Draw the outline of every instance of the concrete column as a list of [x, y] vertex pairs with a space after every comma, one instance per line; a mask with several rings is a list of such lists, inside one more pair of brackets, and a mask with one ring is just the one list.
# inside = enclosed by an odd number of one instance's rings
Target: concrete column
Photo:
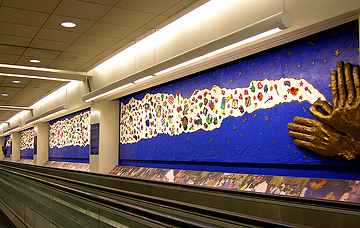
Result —
[[100, 104], [101, 103], [97, 102], [96, 103], [92, 103], [91, 108], [90, 120], [91, 126], [91, 133], [90, 148], [89, 171], [92, 172], [98, 173], [99, 171], [99, 149], [100, 137], [99, 133], [100, 121]]
[[12, 142], [12, 151], [10, 157], [10, 161], [15, 162], [19, 159], [20, 159], [20, 132], [16, 132], [11, 134]]
[[35, 125], [35, 134], [37, 137], [37, 153], [38, 154], [34, 155], [34, 165], [43, 165], [47, 160], [48, 162], [49, 154], [49, 123], [47, 122], [45, 123], [39, 123]]
[[2, 151], [2, 148], [5, 144], [5, 137], [0, 137], [0, 160], [1, 160], [5, 157]]
[[99, 173], [105, 173], [103, 174], [109, 173], [114, 166], [118, 164], [118, 159], [119, 151], [118, 153], [119, 145], [119, 100], [113, 101], [104, 101], [100, 103], [100, 120], [99, 143]]

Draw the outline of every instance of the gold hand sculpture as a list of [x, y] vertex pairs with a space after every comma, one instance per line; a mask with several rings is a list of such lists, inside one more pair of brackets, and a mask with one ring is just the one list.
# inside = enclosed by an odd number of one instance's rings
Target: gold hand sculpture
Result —
[[[326, 101], [316, 101], [310, 109], [311, 114], [317, 119], [333, 127], [338, 131], [348, 135], [350, 135], [358, 141], [360, 141], [360, 84], [358, 68], [357, 66], [352, 68], [351, 63], [346, 63], [344, 68], [344, 62], [338, 62], [337, 67], [337, 71], [331, 71], [331, 82], [333, 98], [333, 107]], [[319, 108], [327, 114], [324, 114], [318, 110]]]
[[336, 71], [331, 72], [331, 83], [333, 98], [333, 105], [326, 101], [316, 101], [310, 109], [311, 114], [318, 120], [299, 117], [295, 117], [294, 121], [299, 124], [289, 123], [287, 128], [290, 129], [289, 136], [294, 138], [294, 144], [308, 148], [324, 156], [332, 156], [339, 155], [344, 157], [349, 160], [355, 158], [357, 154], [360, 154], [360, 83], [358, 67], [354, 67], [349, 63], [345, 64], [345, 68], [343, 62], [338, 62]]

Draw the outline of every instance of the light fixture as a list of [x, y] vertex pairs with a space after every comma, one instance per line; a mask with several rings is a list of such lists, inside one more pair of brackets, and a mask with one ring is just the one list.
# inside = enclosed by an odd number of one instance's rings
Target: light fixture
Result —
[[45, 119], [55, 115], [59, 113], [60, 112], [67, 110], [69, 107], [69, 105], [68, 104], [64, 104], [59, 106], [58, 106], [46, 112], [34, 117], [29, 119], [30, 120], [25, 121], [25, 124], [31, 124], [36, 122], [40, 122]]
[[154, 77], [153, 75], [149, 75], [147, 76], [134, 81], [134, 83], [139, 83]]
[[67, 28], [72, 28], [77, 26], [75, 23], [71, 22], [62, 22], [60, 25]]
[[79, 81], [83, 81], [91, 77], [91, 73], [81, 72], [76, 71], [62, 70], [46, 68], [26, 66], [22, 66], [6, 64], [0, 64], [0, 76], [9, 76], [14, 77], [25, 78], [42, 79], [47, 80], [68, 81], [72, 81], [74, 80]]
[[28, 78], [37, 79], [49, 80], [60, 81], [69, 82], [73, 80], [69, 79], [56, 78], [46, 77], [36, 76], [28, 75], [24, 75], [14, 74], [0, 73], [0, 76], [3, 76], [18, 77]]
[[18, 125], [14, 125], [16, 126], [11, 127], [8, 129], [3, 131], [3, 134], [9, 133], [14, 131], [20, 128], [20, 126]]
[[13, 80], [12, 82], [16, 84], [18, 84], [22, 82], [18, 80], [17, 80]]
[[34, 63], [40, 63], [41, 61], [42, 60], [34, 59], [30, 59], [29, 62]]
[[194, 48], [169, 59], [163, 61], [150, 67], [130, 75], [84, 95], [82, 98], [85, 102], [91, 101], [120, 90], [123, 85], [127, 85], [131, 81], [137, 82], [148, 75], [159, 75], [164, 74], [178, 68], [182, 67], [235, 48], [248, 43], [262, 38], [291, 27], [293, 24], [293, 18], [290, 12], [283, 11], [233, 32], [224, 36]]
[[121, 86], [105, 92], [103, 93], [101, 93], [98, 95], [85, 100], [85, 102], [89, 102], [91, 101], [99, 98], [110, 94], [118, 91], [125, 88], [130, 86], [134, 84], [135, 83], [128, 83], [126, 84]]
[[29, 110], [29, 111], [33, 110], [33, 109], [25, 107], [10, 106], [0, 106], [0, 110]]
[[284, 11], [264, 19], [233, 32], [225, 36], [219, 38], [183, 53], [169, 60], [162, 64], [162, 67], [169, 65], [169, 66], [154, 73], [155, 76], [160, 75], [179, 68], [199, 61], [246, 44], [265, 37], [281, 31], [290, 27], [293, 25], [293, 18], [290, 12]]

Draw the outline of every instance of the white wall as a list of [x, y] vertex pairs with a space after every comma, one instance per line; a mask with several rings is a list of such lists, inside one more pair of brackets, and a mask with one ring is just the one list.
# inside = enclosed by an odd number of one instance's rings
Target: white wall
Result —
[[0, 160], [1, 160], [5, 157], [3, 153], [1, 148], [2, 148], [3, 145], [5, 145], [5, 137], [0, 137], [0, 151], [1, 149], [0, 154]]
[[49, 123], [40, 123], [35, 125], [35, 130], [37, 137], [37, 155], [34, 155], [34, 165], [43, 165], [47, 160], [48, 162], [49, 152]]
[[12, 153], [10, 157], [12, 162], [16, 162], [19, 158], [20, 160], [20, 132], [15, 132], [14, 134], [13, 132], [11, 136], [12, 140]]
[[[93, 76], [91, 83], [93, 90], [100, 88], [114, 81], [125, 77], [131, 74], [149, 67], [155, 64], [187, 51], [200, 45], [225, 35], [279, 12], [284, 9], [284, 0], [228, 0], [226, 1], [220, 1], [221, 5], [214, 11], [210, 8], [205, 8], [204, 13], [201, 17], [186, 21], [181, 18], [173, 25], [170, 25], [152, 35], [153, 37], [144, 45], [137, 44], [113, 60], [103, 64], [93, 70]], [[302, 29], [312, 29], [311, 25], [313, 25], [347, 13], [359, 10], [360, 6], [360, 1], [352, 0], [345, 0], [341, 1], [335, 0], [285, 0], [285, 9], [294, 15], [294, 25], [289, 29], [285, 30], [280, 33], [255, 42], [250, 45], [254, 47], [265, 40], [270, 40], [275, 37], [283, 36], [288, 33], [292, 35], [296, 31], [303, 32]], [[164, 35], [164, 31], [168, 30], [172, 26], [176, 28], [168, 35]], [[195, 14], [199, 16], [201, 12]]]
[[109, 173], [114, 166], [118, 164], [118, 160], [119, 136], [119, 100], [113, 101], [104, 101], [100, 103], [100, 121], [99, 144], [99, 173], [103, 173], [105, 174]]

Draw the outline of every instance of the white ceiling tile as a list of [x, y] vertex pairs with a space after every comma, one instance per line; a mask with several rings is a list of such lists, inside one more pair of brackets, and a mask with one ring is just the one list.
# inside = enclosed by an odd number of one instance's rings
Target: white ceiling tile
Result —
[[4, 22], [0, 22], [0, 34], [10, 35], [24, 37], [29, 37], [31, 38], [39, 31], [40, 27], [38, 27], [26, 25], [17, 24]]
[[[21, 88], [10, 87], [6, 87], [0, 86], [0, 88], [1, 94], [5, 93], [9, 95], [5, 98], [6, 99], [10, 99], [18, 93], [21, 89]], [[3, 96], [2, 98], [3, 100], [4, 98]]]
[[137, 30], [125, 37], [125, 40], [138, 41], [139, 39], [137, 38], [143, 35], [143, 34], [151, 32], [151, 31], [143, 29], [137, 29]]
[[23, 55], [26, 56], [34, 58], [51, 58], [49, 59], [57, 58], [62, 53], [61, 51], [51, 50], [44, 49], [32, 48], [27, 48]]
[[81, 33], [77, 33], [68, 31], [59, 30], [44, 28], [42, 28], [36, 36], [37, 39], [51, 40], [55, 41], [64, 42], [68, 42], [72, 43], [73, 42], [79, 37], [80, 37]]
[[78, 68], [75, 70], [82, 71], [87, 71], [91, 70], [102, 62], [103, 58], [104, 57], [97, 56], [95, 57]]
[[40, 39], [35, 38], [37, 39], [32, 40], [29, 46], [30, 47], [43, 49], [56, 50], [63, 51], [67, 48], [68, 48], [71, 43], [48, 40]]
[[5, 54], [20, 55], [25, 51], [25, 47], [12, 46], [8, 45], [0, 45], [0, 53]]
[[[200, 1], [202, 5], [203, 4], [207, 2], [209, 0], [199, 0], [201, 1], [193, 0], [182, 0], [181, 2], [180, 0], [177, 4], [172, 7], [171, 7], [163, 12], [162, 15], [169, 16], [173, 16], [178, 13], [180, 12], [184, 12], [185, 13], [181, 13], [181, 16], [190, 11], [193, 10], [194, 6], [193, 7], [194, 3], [199, 3]], [[175, 16], [175, 18], [180, 18], [177, 16]]]
[[66, 50], [66, 52], [82, 54], [87, 55], [97, 55], [103, 51], [103, 48], [99, 47], [85, 45], [77, 44], [73, 43], [75, 44], [71, 44]]
[[61, 0], [46, 0], [46, 4], [44, 4], [44, 0], [19, 0], [6, 0], [3, 2], [3, 6], [7, 6], [9, 7], [36, 11], [41, 12], [51, 13], [55, 8]]
[[180, 2], [182, 1], [180, 0], [121, 0], [115, 7], [119, 7], [132, 10], [145, 12], [153, 14], [160, 14], [167, 10], [169, 8], [175, 5]]
[[[54, 29], [66, 31], [83, 33], [84, 32], [88, 30], [95, 22], [96, 21], [81, 19], [67, 16], [57, 15], [51, 15], [44, 25], [43, 27], [45, 28], [49, 28]], [[77, 26], [72, 28], [68, 28], [62, 27], [60, 24], [63, 22], [72, 22], [76, 24]]]
[[[19, 112], [17, 111], [1, 111], [0, 114], [0, 120], [5, 121], [9, 119], [13, 116], [17, 114]], [[3, 105], [7, 105], [7, 102], [5, 102], [1, 100], [0, 99], [0, 104]]]
[[92, 20], [96, 21], [100, 19], [105, 13], [111, 9], [111, 8], [112, 7], [99, 4], [92, 3], [88, 2], [72, 0], [62, 0], [61, 2], [56, 9], [55, 8], [54, 14], [58, 15], [62, 15], [71, 17]]
[[43, 25], [46, 20], [49, 16], [49, 14], [45, 13], [38, 12], [20, 9], [11, 8], [7, 7], [1, 7], [0, 10], [0, 21], [5, 22], [20, 24], [26, 25], [37, 26], [39, 27]]
[[33, 59], [35, 59], [34, 58], [26, 56], [21, 56], [19, 60], [18, 59], [17, 64], [25, 66], [42, 67], [47, 67], [54, 59], [40, 58], [38, 59], [42, 61], [39, 63], [33, 63], [28, 60]]
[[99, 36], [87, 34], [84, 34], [74, 42], [77, 44], [87, 45], [92, 46], [97, 46], [106, 48], [109, 47], [114, 44], [119, 40], [114, 38], [108, 37]]
[[1, 44], [6, 45], [10, 45], [24, 47], [29, 46], [27, 45], [31, 42], [31, 38], [21, 37], [16, 36], [4, 35], [0, 34], [0, 36]]
[[18, 55], [2, 54], [1, 52], [0, 57], [0, 62], [12, 63], [15, 64], [17, 60], [18, 60], [20, 56]]
[[101, 36], [111, 37], [121, 39], [125, 37], [131, 33], [136, 30], [136, 28], [118, 25], [108, 23], [98, 22], [97, 21], [87, 32], [86, 30], [86, 34], [96, 35]]
[[100, 4], [106, 5], [109, 6], [114, 6], [119, 2], [122, 0], [86, 0], [89, 2]]
[[33, 89], [37, 92], [38, 92], [43, 89], [40, 87], [46, 88], [44, 87], [48, 87], [54, 84], [56, 82], [51, 80], [38, 79], [34, 79], [29, 83], [28, 83], [27, 87], [31, 88], [29, 89]]
[[50, 65], [49, 63], [48, 67], [55, 68], [55, 69], [60, 68], [66, 70], [74, 70], [84, 64], [80, 62], [71, 61], [67, 61], [56, 59], [58, 60], [54, 60]]
[[95, 57], [93, 56], [85, 55], [72, 53], [68, 52], [63, 52], [57, 59], [61, 60], [72, 61], [80, 62], [85, 63]]
[[99, 20], [102, 22], [112, 23], [114, 24], [132, 27], [140, 27], [147, 23], [150, 19], [151, 20], [156, 17], [156, 15], [142, 12], [125, 9], [119, 8], [113, 8], [102, 18]]
[[[16, 77], [5, 77], [4, 81], [2, 82], [0, 86], [12, 87], [21, 88], [25, 87], [25, 86], [32, 80], [28, 78]], [[15, 80], [20, 81], [20, 83], [12, 83], [14, 82], [11, 82]]]
[[158, 16], [156, 17], [141, 27], [143, 29], [151, 30], [154, 29], [158, 28], [158, 25], [161, 24], [167, 20], [169, 18], [166, 16]]
[[126, 48], [131, 46], [132, 44], [130, 40], [120, 40], [109, 48], [105, 50], [105, 51], [100, 54], [100, 56], [112, 55], [112, 53], [116, 52], [120, 52], [120, 50], [122, 50], [126, 49]]

